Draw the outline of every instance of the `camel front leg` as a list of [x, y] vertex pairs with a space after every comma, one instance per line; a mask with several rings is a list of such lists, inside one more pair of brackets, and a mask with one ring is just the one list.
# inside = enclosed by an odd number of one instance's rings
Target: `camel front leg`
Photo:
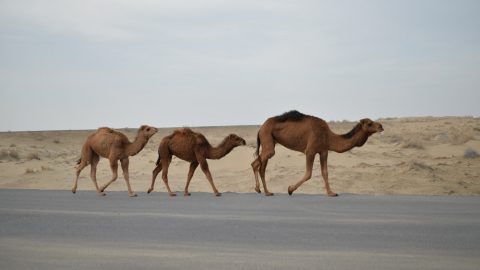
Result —
[[152, 173], [152, 176], [151, 185], [147, 192], [147, 193], [151, 193], [153, 191], [155, 182], [157, 175], [161, 172], [162, 168], [162, 164], [160, 162], [155, 168]]
[[257, 159], [251, 163], [252, 168], [254, 173], [255, 179], [255, 190], [257, 193], [261, 193], [260, 187], [259, 176], [259, 170], [261, 165], [260, 158], [261, 157], [257, 157]]
[[121, 160], [121, 165], [124, 177], [127, 187], [129, 196], [132, 197], [136, 197], [137, 195], [132, 189], [129, 180], [129, 173], [128, 169], [129, 165], [129, 159], [127, 158]]
[[220, 194], [214, 184], [212, 176], [209, 170], [208, 164], [206, 160], [204, 159], [200, 160], [199, 162], [202, 170], [206, 176], [213, 190], [215, 196], [221, 196], [221, 192]]
[[94, 185], [96, 189], [97, 194], [101, 196], [105, 196], [105, 193], [99, 190], [98, 183], [97, 184], [96, 174], [97, 166], [99, 161], [99, 157], [98, 155], [94, 155], [93, 157], [92, 155], [91, 168], [91, 174], [90, 176]]
[[311, 178], [312, 174], [313, 165], [315, 156], [316, 153], [310, 153], [306, 154], [306, 171], [304, 177], [294, 185], [289, 186], [287, 190], [289, 195], [292, 195], [293, 192], [305, 182]]
[[110, 165], [112, 172], [112, 179], [103, 186], [100, 189], [101, 192], [104, 192], [105, 189], [118, 178], [118, 160], [111, 159], [110, 161]]
[[195, 171], [199, 164], [199, 163], [195, 161], [190, 163], [190, 166], [187, 178], [186, 187], [185, 185], [184, 195], [186, 196], [188, 196], [192, 195], [188, 192], [188, 188], [191, 180], [193, 176]]
[[330, 197], [334, 197], [339, 195], [338, 194], [333, 192], [330, 188], [330, 186], [328, 180], [328, 171], [327, 167], [328, 151], [325, 151], [320, 153], [321, 172], [325, 183], [326, 194]]

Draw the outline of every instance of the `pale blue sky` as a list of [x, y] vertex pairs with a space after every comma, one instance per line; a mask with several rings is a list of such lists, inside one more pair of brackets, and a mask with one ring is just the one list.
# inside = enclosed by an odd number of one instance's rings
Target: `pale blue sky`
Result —
[[143, 124], [159, 126], [186, 126], [260, 124], [268, 117], [293, 109], [329, 120], [411, 116], [480, 115], [480, 1], [302, 1], [220, 1], [89, 0], [75, 1], [54, 0], [44, 1], [0, 0], [0, 130], [92, 129], [102, 126], [120, 127], [137, 127]]

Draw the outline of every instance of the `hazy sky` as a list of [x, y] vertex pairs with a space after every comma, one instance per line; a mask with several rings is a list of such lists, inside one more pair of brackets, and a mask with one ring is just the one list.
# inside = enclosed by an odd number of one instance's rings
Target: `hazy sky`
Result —
[[70, 1], [60, 0], [38, 1], [0, 0], [0, 130], [94, 129], [100, 126], [123, 127], [137, 127], [143, 124], [159, 126], [182, 126], [260, 124], [268, 117], [293, 109], [331, 120], [427, 115], [480, 115], [480, 1], [341, 1], [337, 0], [327, 1], [268, 1], [248, 0], [230, 1], [92, 0]]

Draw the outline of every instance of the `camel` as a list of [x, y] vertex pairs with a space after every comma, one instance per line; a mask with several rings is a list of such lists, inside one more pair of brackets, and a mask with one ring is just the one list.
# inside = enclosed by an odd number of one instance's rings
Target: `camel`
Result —
[[[312, 116], [303, 114], [297, 111], [293, 110], [278, 116], [268, 118], [260, 128], [257, 137], [257, 146], [255, 154], [257, 157], [251, 164], [255, 177], [256, 183], [255, 190], [261, 194], [259, 179], [260, 175], [266, 197], [274, 194], [269, 192], [265, 180], [265, 173], [268, 161], [275, 153], [274, 149], [276, 142], [291, 150], [302, 152], [306, 155], [306, 171], [304, 177], [295, 184], [288, 187], [288, 194], [291, 195], [298, 187], [311, 178], [314, 160], [317, 153], [320, 155], [321, 173], [325, 184], [326, 194], [331, 197], [339, 196], [333, 192], [329, 187], [327, 165], [328, 151], [334, 151], [340, 153], [346, 152], [354, 147], [362, 147], [373, 133], [384, 131], [382, 125], [369, 119], [361, 119], [351, 131], [342, 135], [338, 135], [332, 132], [326, 122], [319, 118]], [[261, 145], [261, 152], [259, 155], [259, 149]]]
[[184, 196], [190, 196], [188, 189], [191, 179], [198, 165], [199, 165], [206, 176], [213, 190], [214, 196], [221, 196], [214, 184], [208, 165], [207, 159], [220, 159], [232, 151], [235, 147], [246, 144], [244, 139], [234, 134], [228, 135], [218, 146], [213, 147], [202, 134], [195, 132], [188, 128], [183, 128], [174, 131], [171, 135], [164, 137], [161, 141], [158, 150], [159, 156], [153, 174], [150, 188], [148, 189], [148, 193], [153, 192], [155, 180], [158, 174], [163, 170], [162, 174], [162, 178], [166, 186], [166, 188], [170, 196], [176, 196], [176, 193], [172, 192], [168, 184], [168, 169], [173, 155], [185, 161], [190, 162], [190, 166], [184, 191]]
[[[124, 134], [107, 127], [102, 127], [88, 137], [82, 148], [81, 158], [77, 161], [76, 176], [72, 190], [75, 194], [80, 173], [86, 166], [91, 165], [91, 177], [98, 195], [105, 196], [104, 190], [117, 179], [118, 161], [120, 161], [130, 198], [138, 196], [133, 192], [129, 182], [129, 173], [128, 171], [129, 161], [128, 157], [138, 154], [144, 147], [152, 136], [157, 132], [156, 128], [145, 125], [142, 125], [139, 129], [136, 137], [134, 141], [130, 142]], [[100, 157], [108, 158], [113, 175], [110, 181], [99, 189], [96, 178], [96, 170]]]

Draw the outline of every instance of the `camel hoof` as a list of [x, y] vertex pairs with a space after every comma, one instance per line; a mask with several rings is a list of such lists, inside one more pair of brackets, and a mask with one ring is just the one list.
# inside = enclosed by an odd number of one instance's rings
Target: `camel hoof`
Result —
[[219, 197], [223, 195], [220, 193], [214, 193], [214, 196]]
[[294, 190], [290, 187], [292, 186], [289, 186], [287, 190], [288, 190], [288, 194], [291, 195], [292, 195]]
[[153, 188], [149, 188], [147, 192], [149, 195], [153, 190]]
[[98, 194], [97, 192], [98, 196], [106, 196], [106, 193], [102, 192], [98, 192]]
[[274, 196], [274, 193], [268, 192], [267, 193], [266, 191], [265, 196]]
[[169, 193], [170, 198], [171, 197], [174, 197], [178, 195], [175, 193]]
[[186, 193], [185, 191], [184, 196], [191, 196], [191, 193], [187, 192]]
[[338, 194], [333, 192], [329, 192], [327, 195], [330, 197], [337, 197], [338, 195]]
[[261, 191], [259, 187], [255, 187], [255, 190], [257, 193], [261, 193]]
[[133, 194], [129, 194], [129, 197], [137, 197], [137, 194], [135, 193], [131, 193]]
[[74, 189], [71, 190], [74, 195], [76, 192], [76, 190], [72, 190]]

